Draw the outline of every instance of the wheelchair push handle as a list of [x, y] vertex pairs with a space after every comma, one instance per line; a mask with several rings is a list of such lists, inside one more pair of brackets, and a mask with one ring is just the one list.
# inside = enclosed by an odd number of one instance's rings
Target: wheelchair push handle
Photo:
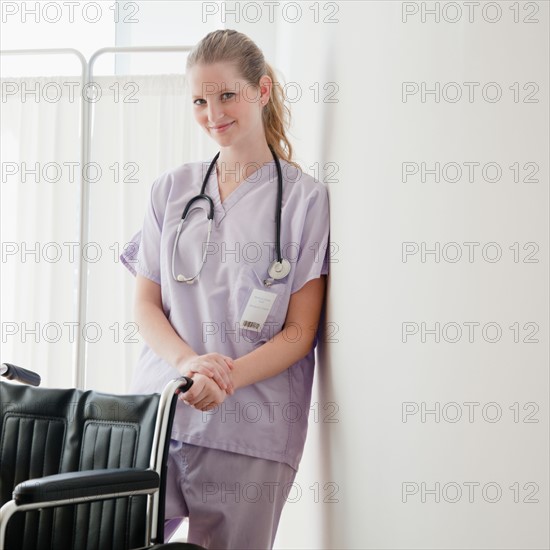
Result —
[[0, 375], [10, 380], [14, 380], [26, 384], [34, 386], [39, 386], [41, 381], [40, 375], [34, 372], [14, 365], [9, 363], [3, 363], [0, 367]]
[[175, 391], [176, 394], [184, 393], [188, 391], [191, 387], [193, 384], [193, 379], [186, 376], [182, 376], [179, 380], [181, 382], [179, 386]]

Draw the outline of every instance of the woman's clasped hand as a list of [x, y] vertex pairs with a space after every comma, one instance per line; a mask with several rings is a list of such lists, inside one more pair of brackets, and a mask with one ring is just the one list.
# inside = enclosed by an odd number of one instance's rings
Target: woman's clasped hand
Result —
[[178, 371], [183, 375], [193, 379], [193, 386], [184, 394], [180, 394], [178, 398], [187, 404], [201, 411], [208, 411], [223, 403], [227, 395], [231, 395], [235, 392], [230, 373], [234, 366], [233, 360], [229, 357], [218, 353], [213, 352], [202, 355], [193, 356], [179, 362], [177, 366]]

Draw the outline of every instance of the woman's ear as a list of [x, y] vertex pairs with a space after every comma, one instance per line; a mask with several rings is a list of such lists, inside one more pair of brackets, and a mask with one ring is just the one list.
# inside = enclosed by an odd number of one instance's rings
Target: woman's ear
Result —
[[268, 74], [262, 76], [259, 82], [260, 94], [260, 102], [263, 106], [267, 103], [270, 97], [272, 89], [272, 81]]

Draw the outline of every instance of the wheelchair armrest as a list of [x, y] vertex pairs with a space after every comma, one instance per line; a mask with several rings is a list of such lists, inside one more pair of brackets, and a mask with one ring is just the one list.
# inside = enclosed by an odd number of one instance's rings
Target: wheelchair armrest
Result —
[[22, 505], [53, 502], [68, 501], [75, 499], [104, 500], [108, 498], [116, 498], [119, 492], [121, 497], [126, 496], [130, 493], [136, 491], [154, 492], [159, 486], [159, 476], [154, 470], [130, 469], [111, 469], [80, 471], [59, 474], [28, 480], [17, 485], [13, 492], [13, 499], [17, 505]]

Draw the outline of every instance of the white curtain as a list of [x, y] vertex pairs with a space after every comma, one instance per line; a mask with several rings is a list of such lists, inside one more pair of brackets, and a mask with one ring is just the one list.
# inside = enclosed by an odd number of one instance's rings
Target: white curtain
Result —
[[[45, 386], [67, 387], [72, 385], [72, 369], [75, 341], [81, 334], [86, 343], [86, 387], [103, 391], [126, 392], [142, 343], [133, 321], [133, 277], [118, 260], [125, 244], [140, 227], [150, 186], [160, 173], [183, 163], [208, 156], [211, 148], [192, 116], [184, 75], [94, 77], [102, 96], [93, 104], [91, 127], [91, 152], [85, 185], [89, 185], [90, 210], [88, 243], [78, 243], [80, 170], [80, 93], [71, 98], [66, 82], [79, 80], [73, 77], [9, 79], [9, 85], [18, 90], [39, 89], [38, 103], [29, 95], [23, 102], [21, 93], [5, 94], [2, 105], [2, 179], [1, 194], [2, 264], [1, 283], [2, 359], [40, 372]], [[78, 326], [75, 309], [76, 272], [79, 254], [84, 254], [88, 277], [86, 321]], [[64, 91], [58, 101], [47, 101], [41, 91]], [[38, 168], [36, 177], [29, 171]]]

